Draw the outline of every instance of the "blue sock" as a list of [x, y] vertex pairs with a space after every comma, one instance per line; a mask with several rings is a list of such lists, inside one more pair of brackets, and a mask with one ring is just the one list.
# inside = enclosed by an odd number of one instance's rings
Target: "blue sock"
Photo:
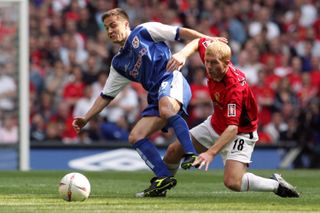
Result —
[[173, 127], [174, 131], [186, 154], [187, 153], [197, 153], [195, 149], [192, 144], [189, 132], [189, 129], [186, 122], [180, 115], [176, 114], [168, 119], [168, 122], [169, 126]]
[[157, 149], [152, 142], [145, 138], [140, 140], [134, 144], [133, 145], [133, 146], [141, 157], [152, 171], [154, 172], [157, 177], [172, 176], [174, 176], [172, 174], [164, 163]]

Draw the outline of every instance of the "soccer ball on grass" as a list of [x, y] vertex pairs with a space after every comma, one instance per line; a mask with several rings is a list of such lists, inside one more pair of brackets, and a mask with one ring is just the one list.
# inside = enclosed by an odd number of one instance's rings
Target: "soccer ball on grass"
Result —
[[83, 201], [87, 199], [89, 197], [91, 189], [90, 183], [87, 178], [83, 175], [79, 173], [67, 173], [61, 180], [59, 184], [59, 193], [61, 198], [67, 201]]

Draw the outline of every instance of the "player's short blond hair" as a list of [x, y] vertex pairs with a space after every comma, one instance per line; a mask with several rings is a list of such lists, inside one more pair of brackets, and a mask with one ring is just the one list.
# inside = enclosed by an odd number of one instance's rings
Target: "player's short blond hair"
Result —
[[210, 55], [214, 56], [218, 58], [222, 61], [227, 61], [231, 59], [231, 49], [226, 43], [219, 41], [214, 41], [210, 43], [206, 49], [206, 55]]

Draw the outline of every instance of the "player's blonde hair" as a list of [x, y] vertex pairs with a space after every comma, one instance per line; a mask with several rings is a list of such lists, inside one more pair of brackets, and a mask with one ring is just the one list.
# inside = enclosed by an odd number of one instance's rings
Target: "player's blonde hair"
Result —
[[231, 49], [226, 43], [219, 41], [214, 41], [210, 43], [206, 49], [206, 55], [211, 55], [216, 57], [222, 61], [226, 62], [230, 60], [231, 58]]

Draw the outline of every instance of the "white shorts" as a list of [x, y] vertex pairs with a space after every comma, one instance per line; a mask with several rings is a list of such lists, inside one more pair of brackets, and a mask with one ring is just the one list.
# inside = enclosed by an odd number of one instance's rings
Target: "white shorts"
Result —
[[[244, 133], [246, 134], [239, 134], [228, 144], [220, 151], [221, 156], [225, 165], [226, 160], [233, 160], [245, 163], [251, 163], [251, 156], [254, 149], [255, 144], [259, 138], [256, 130], [250, 134]], [[212, 128], [211, 123], [211, 115], [205, 121], [190, 130], [191, 135], [197, 140], [200, 144], [209, 149], [215, 142], [219, 136], [217, 132]]]

